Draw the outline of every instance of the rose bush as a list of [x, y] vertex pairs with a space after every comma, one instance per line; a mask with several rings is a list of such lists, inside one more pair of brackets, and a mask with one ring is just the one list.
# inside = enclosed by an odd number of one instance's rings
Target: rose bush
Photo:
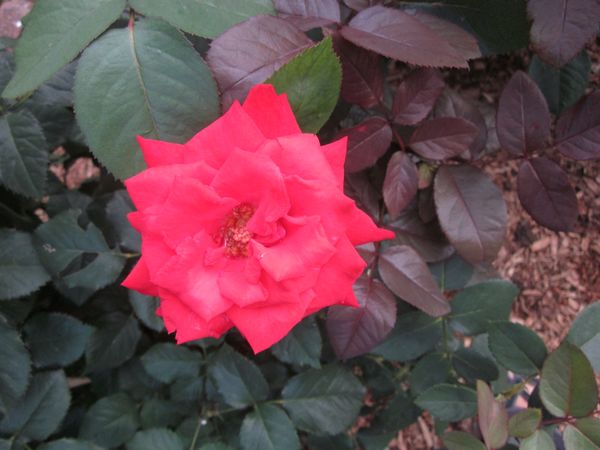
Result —
[[138, 210], [129, 215], [130, 222], [142, 234], [142, 257], [123, 284], [142, 293], [161, 297], [159, 311], [169, 332], [175, 332], [178, 343], [206, 337], [217, 337], [235, 325], [256, 352], [264, 350], [282, 338], [304, 317], [332, 304], [359, 306], [351, 287], [366, 265], [353, 246], [394, 237], [393, 233], [380, 228], [343, 193], [343, 168], [346, 151], [346, 138], [321, 147], [316, 135], [301, 132], [285, 95], [277, 95], [271, 85], [257, 85], [242, 106], [237, 102], [220, 118], [183, 145], [138, 138], [148, 169], [125, 181], [127, 189]]

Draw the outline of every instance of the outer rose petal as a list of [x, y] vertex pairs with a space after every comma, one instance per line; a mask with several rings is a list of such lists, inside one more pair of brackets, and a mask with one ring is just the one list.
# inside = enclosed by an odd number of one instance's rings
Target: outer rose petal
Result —
[[352, 216], [349, 220], [349, 226], [347, 229], [347, 235], [354, 246], [376, 241], [386, 240], [395, 238], [395, 233], [389, 230], [378, 228], [370, 217], [364, 212], [355, 206], [352, 212]]
[[267, 301], [268, 293], [260, 283], [261, 268], [257, 261], [254, 257], [239, 259], [230, 259], [219, 275], [218, 283], [221, 294], [239, 306], [243, 307], [254, 303]]
[[348, 138], [344, 136], [343, 138], [321, 147], [323, 152], [329, 163], [338, 181], [338, 186], [343, 187], [344, 181], [344, 167], [347, 151], [347, 144]]
[[229, 329], [233, 325], [226, 315], [217, 316], [210, 321], [206, 321], [201, 318], [173, 295], [167, 291], [161, 289], [160, 294], [161, 300], [160, 311], [165, 323], [166, 328], [169, 333], [176, 331], [176, 339], [178, 344], [201, 338], [211, 337], [218, 338]]
[[137, 136], [137, 141], [143, 153], [144, 159], [148, 167], [152, 167], [175, 164], [181, 164], [186, 162], [185, 157], [186, 147], [181, 144], [173, 143], [145, 138], [141, 136]]
[[149, 272], [143, 256], [142, 256], [126, 278], [122, 283], [124, 287], [135, 290], [143, 294], [151, 296], [158, 296], [158, 289], [151, 281]]
[[250, 92], [243, 105], [243, 109], [250, 115], [266, 138], [275, 138], [281, 136], [296, 134], [301, 132], [286, 95], [278, 95], [272, 85], [256, 85]]
[[224, 115], [201, 131], [185, 144], [191, 151], [190, 157], [194, 160], [203, 160], [211, 166], [218, 169], [229, 156], [232, 151], [237, 148], [253, 152], [264, 140], [264, 136], [254, 122], [237, 101], [236, 101]]
[[163, 242], [160, 236], [150, 233], [144, 233], [142, 237], [142, 253], [149, 272], [151, 281], [154, 283], [153, 275], [162, 268], [171, 258], [175, 256], [175, 252]]

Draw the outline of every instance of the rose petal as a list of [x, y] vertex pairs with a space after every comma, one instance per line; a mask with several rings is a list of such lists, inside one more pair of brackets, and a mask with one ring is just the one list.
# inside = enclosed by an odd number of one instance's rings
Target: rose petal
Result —
[[147, 265], [151, 281], [154, 283], [153, 275], [163, 267], [171, 258], [175, 256], [175, 251], [166, 245], [161, 237], [152, 233], [144, 233], [142, 239], [141, 252], [144, 257], [144, 261]]
[[272, 85], [256, 85], [250, 92], [242, 107], [254, 121], [266, 138], [275, 138], [281, 136], [296, 134], [301, 132], [286, 95], [278, 95]]
[[370, 216], [355, 206], [351, 216], [348, 220], [349, 226], [346, 231], [349, 238], [353, 245], [361, 245], [369, 242], [386, 240], [395, 238], [395, 233], [389, 230], [377, 227]]
[[239, 306], [243, 307], [258, 302], [264, 302], [267, 298], [268, 294], [260, 282], [260, 276], [261, 268], [255, 258], [251, 257], [242, 259], [230, 259], [227, 264], [219, 274], [218, 283], [221, 294]]
[[154, 296], [158, 296], [158, 288], [151, 282], [149, 273], [144, 256], [142, 256], [126, 278], [123, 280], [122, 285], [127, 288], [135, 290], [145, 295]]
[[343, 138], [321, 147], [323, 152], [329, 163], [340, 187], [343, 186], [344, 180], [344, 167], [347, 151], [347, 144], [348, 138], [344, 136]]
[[181, 164], [186, 162], [185, 155], [186, 149], [185, 145], [150, 139], [147, 139], [141, 136], [137, 136], [137, 141], [143, 153], [144, 159], [148, 167], [152, 167], [176, 164]]

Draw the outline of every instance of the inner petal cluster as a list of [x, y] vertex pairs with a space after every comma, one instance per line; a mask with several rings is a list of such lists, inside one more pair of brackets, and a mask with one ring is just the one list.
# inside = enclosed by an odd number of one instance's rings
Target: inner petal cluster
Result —
[[229, 215], [225, 218], [224, 223], [220, 228], [218, 232], [214, 234], [213, 239], [218, 246], [224, 245], [225, 255], [231, 258], [249, 257], [249, 244], [254, 234], [245, 227], [255, 212], [255, 208], [246, 202], [235, 207]]

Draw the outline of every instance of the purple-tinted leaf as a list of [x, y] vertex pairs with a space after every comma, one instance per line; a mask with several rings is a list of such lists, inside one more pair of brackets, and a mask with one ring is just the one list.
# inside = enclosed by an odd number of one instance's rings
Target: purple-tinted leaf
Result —
[[366, 263], [369, 266], [374, 260], [377, 253], [376, 248], [374, 243], [370, 242], [370, 243], [360, 245], [356, 247], [356, 250]]
[[274, 5], [280, 16], [284, 18], [299, 28], [305, 30], [330, 24], [340, 22], [340, 10], [338, 0], [274, 0]]
[[518, 71], [513, 76], [502, 92], [499, 102], [497, 117], [497, 133], [500, 144], [506, 150], [516, 155], [522, 156], [524, 154], [544, 147], [550, 135], [550, 127], [551, 123], [550, 112], [546, 100], [535, 82], [522, 71]]
[[403, 211], [398, 219], [388, 225], [396, 234], [394, 241], [396, 243], [410, 246], [418, 252], [425, 261], [430, 262], [435, 262], [443, 260], [453, 254], [453, 249], [446, 239], [437, 222], [434, 221], [426, 223], [421, 219], [416, 208], [408, 208]]
[[334, 39], [334, 48], [341, 58], [343, 72], [341, 96], [347, 102], [356, 104], [364, 108], [370, 108], [378, 104], [383, 93], [384, 79], [383, 62], [383, 58], [375, 53], [356, 46], [336, 35]]
[[403, 125], [414, 125], [425, 119], [432, 109], [437, 99], [444, 89], [445, 85], [443, 79], [437, 70], [424, 68], [414, 71], [406, 77], [398, 87], [394, 99], [392, 111], [394, 117], [394, 121]]
[[578, 204], [574, 190], [569, 181], [566, 174], [556, 163], [545, 157], [541, 157], [522, 162], [518, 175], [518, 193], [521, 203], [527, 212], [540, 224], [555, 231], [571, 231], [578, 215]]
[[468, 67], [466, 59], [441, 36], [414, 17], [400, 10], [381, 6], [373, 6], [360, 12], [345, 26], [341, 30], [341, 34], [347, 39], [357, 45], [391, 58], [422, 66], [437, 67]]
[[583, 98], [577, 103], [562, 114], [556, 124], [556, 145], [559, 151], [566, 156], [574, 159], [581, 160], [600, 159], [600, 91], [596, 91]]
[[508, 414], [504, 405], [494, 399], [494, 395], [489, 386], [483, 381], [477, 379], [477, 398], [478, 420], [480, 429], [487, 447], [491, 449], [495, 449], [503, 447], [508, 438]]
[[428, 223], [434, 221], [436, 218], [436, 214], [435, 205], [433, 197], [433, 186], [420, 190], [417, 199], [418, 212], [419, 216], [423, 222]]
[[382, 341], [393, 328], [396, 318], [396, 301], [393, 295], [379, 280], [365, 277], [361, 277], [354, 283], [353, 290], [361, 307], [357, 308], [342, 306], [334, 306], [329, 308], [326, 325], [330, 341], [338, 357], [342, 359], [348, 359], [368, 352]]
[[392, 131], [387, 121], [380, 117], [371, 117], [353, 127], [342, 130], [337, 138], [348, 136], [348, 149], [345, 164], [346, 171], [350, 173], [356, 172], [372, 166], [388, 149], [392, 141]]
[[418, 175], [416, 165], [405, 152], [396, 152], [391, 158], [388, 164], [383, 185], [383, 198], [391, 218], [395, 219], [406, 206], [410, 203], [417, 193], [418, 185]]
[[302, 32], [294, 26], [282, 19], [270, 16], [256, 16], [230, 28], [213, 41], [207, 55], [208, 63], [216, 79], [222, 94], [222, 104], [225, 109], [235, 100], [243, 100], [251, 86], [264, 81], [278, 69], [300, 52], [312, 45], [312, 41]]
[[439, 221], [444, 232], [459, 253], [464, 259], [473, 264], [492, 261], [501, 247], [505, 234], [507, 215], [506, 206], [500, 190], [484, 173], [471, 166], [463, 165], [459, 166], [443, 166], [438, 170], [434, 183], [434, 198]]
[[344, 4], [346, 4], [348, 7], [357, 11], [361, 11], [375, 5], [382, 4], [384, 0], [343, 0]]
[[542, 59], [556, 67], [560, 67], [576, 56], [586, 43], [596, 35], [600, 18], [600, 0], [528, 0], [528, 14], [534, 20], [530, 32], [531, 41], [537, 53]]
[[418, 154], [426, 159], [437, 160], [443, 160], [457, 156], [469, 149], [479, 132], [478, 128], [473, 124], [465, 119], [456, 117], [443, 117], [429, 120], [421, 124], [413, 133], [409, 142], [409, 146]]
[[407, 246], [392, 246], [381, 253], [378, 268], [382, 279], [394, 294], [426, 313], [433, 316], [439, 316], [447, 314], [450, 310], [449, 304], [443, 296], [423, 259], [411, 248]]
[[344, 191], [346, 195], [355, 200], [358, 206], [364, 211], [374, 218], [378, 217], [380, 207], [379, 203], [381, 199], [381, 194], [371, 182], [367, 173], [365, 172], [359, 172], [357, 173], [346, 173], [344, 180]]
[[467, 32], [462, 28], [452, 23], [433, 15], [416, 10], [405, 11], [412, 15], [429, 28], [433, 30], [462, 55], [465, 60], [478, 58], [482, 56], [476, 38]]
[[471, 145], [469, 151], [471, 158], [475, 159], [480, 155], [481, 151], [485, 148], [488, 136], [486, 122], [482, 114], [476, 106], [462, 97], [454, 91], [447, 90], [439, 97], [434, 110], [434, 117], [460, 117], [466, 119], [477, 127], [479, 131], [477, 136]]

